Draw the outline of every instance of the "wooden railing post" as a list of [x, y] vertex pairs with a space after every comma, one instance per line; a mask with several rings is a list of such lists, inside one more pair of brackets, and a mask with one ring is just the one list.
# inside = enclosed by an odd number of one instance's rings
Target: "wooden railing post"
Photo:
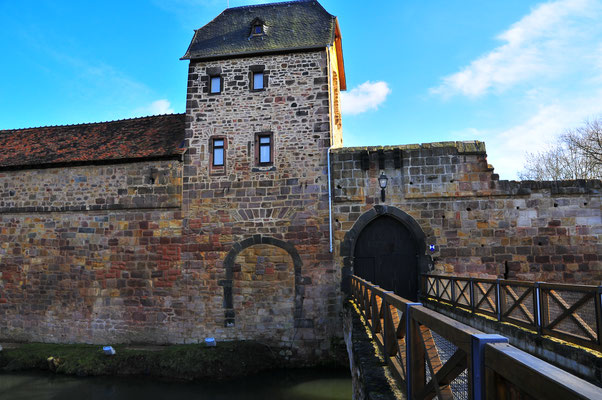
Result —
[[426, 381], [425, 358], [425, 352], [422, 343], [420, 326], [412, 317], [412, 307], [421, 306], [421, 303], [408, 303], [405, 310], [406, 322], [406, 333], [405, 337], [406, 343], [406, 397], [413, 400], [413, 392], [419, 392], [424, 386]]
[[542, 334], [541, 308], [540, 299], [541, 299], [540, 292], [540, 282], [535, 282], [534, 285], [533, 293], [534, 315], [534, 322], [536, 326], [538, 335]]
[[598, 346], [602, 346], [602, 338], [599, 336], [602, 336], [602, 286], [598, 286], [598, 289], [594, 298], [596, 305], [596, 337], [598, 344]]
[[539, 295], [540, 319], [540, 329], [542, 330], [549, 325], [550, 321], [549, 304], [549, 295], [545, 289], [540, 286]]
[[[382, 333], [383, 341], [384, 352], [386, 357], [389, 357], [395, 354], [394, 349], [394, 345], [393, 341], [396, 341], [395, 329], [392, 318], [390, 306], [385, 297], [383, 295], [381, 308], [383, 315], [383, 329]], [[394, 294], [394, 291], [387, 291], [383, 293]]]
[[495, 334], [472, 334], [471, 353], [468, 378], [469, 392], [468, 399], [481, 400], [486, 399], [485, 374], [484, 351], [485, 345], [489, 343], [508, 343], [508, 338]]
[[506, 291], [501, 283], [501, 280], [498, 279], [496, 283], [498, 296], [499, 299], [497, 303], [498, 305], [498, 321], [501, 321], [505, 313], [508, 309], [507, 299], [507, 295]]
[[474, 282], [474, 278], [471, 277], [469, 281], [470, 289], [470, 305], [471, 313], [475, 314], [475, 301]]
[[456, 284], [457, 280], [454, 278], [450, 278], [451, 290], [451, 303], [454, 305], [456, 305], [456, 300], [455, 295], [456, 289]]
[[496, 305], [497, 311], [496, 309], [497, 317], [498, 321], [501, 321], [501, 294], [500, 279], [497, 279], [495, 284], [496, 286]]

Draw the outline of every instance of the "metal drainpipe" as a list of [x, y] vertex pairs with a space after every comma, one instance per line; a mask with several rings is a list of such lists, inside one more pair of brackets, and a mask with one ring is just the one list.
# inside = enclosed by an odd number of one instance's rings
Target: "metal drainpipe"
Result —
[[[328, 190], [329, 206], [329, 252], [333, 254], [333, 235], [332, 212], [332, 204], [331, 181], [330, 151], [334, 147], [332, 141], [330, 146], [327, 151]], [[334, 114], [332, 97], [332, 80], [330, 74], [331, 70], [330, 51], [330, 45], [328, 45], [326, 51], [328, 66], [329, 75], [328, 79], [329, 89], [329, 125], [330, 129], [329, 136], [334, 134], [333, 118]]]
[[328, 186], [329, 208], [329, 224], [330, 252], [331, 254], [333, 251], [333, 237], [332, 214], [332, 204], [331, 183], [331, 179], [330, 156], [330, 151], [332, 148], [332, 146], [328, 148], [327, 152], [328, 174]]

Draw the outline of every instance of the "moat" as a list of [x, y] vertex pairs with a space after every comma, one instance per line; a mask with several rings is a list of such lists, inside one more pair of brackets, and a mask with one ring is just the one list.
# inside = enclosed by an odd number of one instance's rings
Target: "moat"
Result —
[[4, 400], [47, 400], [56, 399], [67, 400], [76, 399], [97, 400], [110, 398], [118, 400], [201, 399], [224, 400], [228, 399], [253, 400], [257, 399], [316, 400], [330, 399], [334, 400], [351, 399], [351, 378], [348, 371], [341, 369], [295, 369], [269, 371], [261, 374], [225, 382], [165, 382], [143, 378], [91, 377], [84, 378], [52, 374], [36, 373], [0, 374], [0, 398]]

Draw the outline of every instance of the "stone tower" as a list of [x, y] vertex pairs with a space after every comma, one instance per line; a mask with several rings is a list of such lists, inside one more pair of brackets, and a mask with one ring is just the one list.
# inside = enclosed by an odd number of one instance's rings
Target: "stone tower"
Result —
[[292, 341], [309, 341], [310, 346], [294, 345], [300, 348], [328, 347], [327, 338], [334, 334], [338, 311], [340, 272], [335, 270], [329, 247], [331, 232], [329, 211], [327, 155], [330, 147], [342, 147], [339, 93], [346, 88], [340, 33], [337, 20], [316, 1], [302, 0], [289, 2], [227, 9], [205, 26], [197, 30], [183, 59], [190, 60], [187, 95], [186, 128], [187, 153], [184, 168], [184, 224], [188, 229], [183, 257], [189, 260], [190, 272], [199, 271], [207, 285], [203, 290], [207, 304], [216, 303], [208, 317], [224, 328], [221, 337], [275, 339], [285, 345]]

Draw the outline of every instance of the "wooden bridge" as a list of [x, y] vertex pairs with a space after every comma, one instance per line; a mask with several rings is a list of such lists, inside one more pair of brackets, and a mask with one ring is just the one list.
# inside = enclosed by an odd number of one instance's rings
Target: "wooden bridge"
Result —
[[[495, 334], [487, 334], [426, 307], [422, 303], [412, 302], [356, 276], [351, 276], [351, 296], [398, 385], [408, 399], [602, 399], [602, 389], [509, 344], [508, 338]], [[539, 334], [561, 338], [594, 350], [600, 350], [601, 293], [598, 287], [550, 284], [426, 275], [421, 280], [421, 298], [425, 301], [445, 302], [452, 306], [531, 329]]]

